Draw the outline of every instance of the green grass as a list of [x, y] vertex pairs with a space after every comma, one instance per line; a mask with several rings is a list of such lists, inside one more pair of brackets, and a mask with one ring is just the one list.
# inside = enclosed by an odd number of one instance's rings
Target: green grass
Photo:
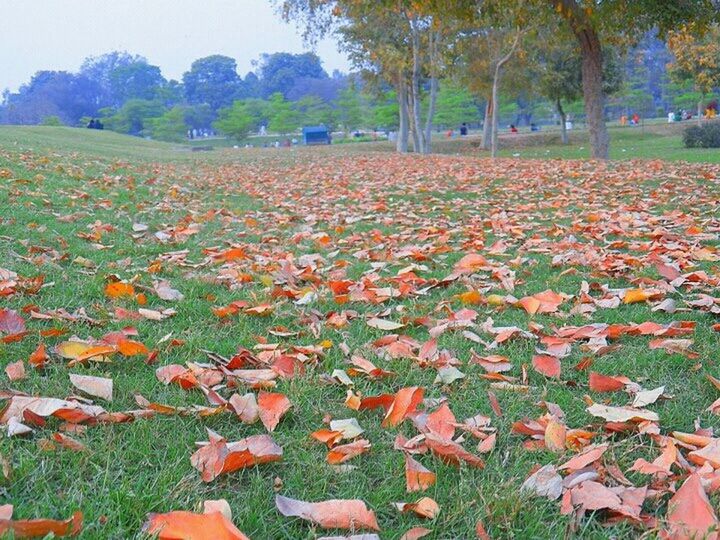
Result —
[[[168, 332], [185, 344], [171, 348], [160, 344], [158, 363], [150, 367], [137, 358], [71, 368], [56, 356], [42, 372], [29, 369], [29, 379], [10, 384], [0, 372], [1, 385], [37, 395], [63, 398], [73, 393], [68, 372], [113, 377], [116, 397], [107, 410], [136, 410], [135, 393], [172, 406], [208, 405], [202, 393], [161, 384], [154, 375], [158, 365], [207, 362], [203, 349], [230, 357], [239, 347], [252, 348], [263, 339], [286, 346], [333, 342], [326, 355], [303, 376], [277, 382], [294, 406], [272, 436], [284, 448], [284, 461], [225, 475], [206, 485], [189, 462], [197, 441], [207, 440], [206, 427], [232, 440], [265, 432], [261, 425], [244, 426], [230, 413], [207, 418], [164, 416], [123, 424], [90, 426], [79, 438], [89, 451], [42, 450], [37, 443], [58, 429], [56, 419], [27, 438], [0, 438], [0, 453], [12, 463], [12, 479], [0, 482], [0, 503], [14, 503], [16, 518], [64, 518], [80, 508], [86, 516], [81, 538], [134, 538], [149, 512], [201, 509], [203, 499], [228, 499], [235, 524], [253, 539], [316, 538], [324, 534], [302, 521], [280, 517], [273, 504], [275, 479], [280, 478], [282, 495], [305, 500], [360, 497], [377, 512], [382, 538], [397, 538], [414, 525], [434, 529], [429, 539], [472, 538], [476, 520], [481, 519], [493, 538], [556, 538], [571, 534], [584, 538], [635, 538], [639, 531], [625, 524], [604, 527], [599, 516], [587, 516], [573, 534], [570, 519], [559, 514], [558, 504], [522, 495], [518, 489], [535, 464], [560, 463], [571, 456], [524, 450], [521, 437], [511, 433], [512, 422], [541, 415], [540, 400], [556, 403], [565, 410], [568, 427], [601, 430], [602, 425], [586, 413], [587, 373], [572, 368], [585, 354], [576, 343], [570, 357], [563, 359], [562, 381], [549, 380], [530, 369], [528, 394], [496, 391], [504, 414], [496, 418], [490, 407], [482, 368], [468, 363], [471, 348], [484, 351], [454, 330], [441, 335], [438, 344], [459, 359], [466, 378], [447, 387], [433, 384], [436, 372], [406, 359], [387, 360], [378, 356], [369, 343], [387, 333], [366, 327], [363, 317], [393, 307], [391, 318], [429, 316], [436, 319], [462, 307], [455, 297], [470, 285], [461, 282], [379, 305], [356, 302], [338, 306], [324, 285], [316, 288], [320, 299], [307, 308], [273, 298], [263, 278], [279, 270], [277, 261], [317, 253], [326, 260], [318, 275], [322, 282], [346, 263], [348, 277], [355, 280], [372, 270], [372, 262], [388, 263], [380, 272], [382, 287], [413, 260], [392, 255], [402, 246], [446, 246], [449, 250], [431, 250], [417, 274], [426, 279], [446, 277], [460, 256], [502, 240], [509, 245], [508, 254], [489, 257], [507, 263], [517, 255], [528, 258], [517, 266], [516, 298], [548, 289], [577, 295], [583, 280], [625, 288], [637, 276], [659, 277], [651, 266], [609, 276], [588, 265], [562, 275], [567, 266], [553, 267], [550, 254], [530, 252], [522, 245], [534, 236], [562, 239], [572, 233], [585, 247], [622, 239], [632, 242], [650, 242], [652, 227], [636, 223], [626, 234], [597, 238], [586, 228], [588, 211], [602, 214], [602, 223], [656, 219], [680, 238], [690, 222], [676, 221], [665, 211], [678, 209], [707, 230], [716, 217], [719, 183], [705, 181], [699, 167], [666, 165], [647, 177], [636, 176], [636, 166], [610, 163], [607, 183], [590, 179], [596, 168], [576, 163], [548, 170], [542, 185], [530, 181], [544, 166], [522, 161], [493, 170], [487, 161], [446, 157], [397, 157], [382, 153], [362, 153], [361, 144], [338, 148], [231, 150], [194, 154], [178, 146], [103, 133], [63, 128], [0, 128], [0, 170], [8, 171], [0, 181], [0, 266], [28, 277], [43, 275], [47, 286], [37, 294], [0, 298], [0, 306], [19, 310], [32, 303], [44, 310], [83, 308], [103, 325], [28, 320], [29, 336], [19, 343], [0, 344], [0, 367], [29, 356], [42, 340], [49, 348], [71, 335], [96, 338], [129, 324], [110, 317], [115, 306], [137, 309], [134, 301], [112, 301], [102, 291], [111, 274], [150, 286], [156, 278], [168, 279], [186, 298], [171, 304], [148, 293], [149, 307], [175, 307], [178, 315], [161, 322], [137, 321], [138, 339], [152, 349]], [[498, 430], [498, 444], [483, 470], [450, 467], [428, 454], [417, 458], [438, 475], [438, 483], [425, 493], [439, 503], [443, 511], [433, 523], [397, 513], [390, 502], [415, 500], [423, 494], [406, 494], [402, 454], [392, 448], [397, 433], [410, 437], [418, 433], [409, 421], [394, 429], [381, 429], [378, 411], [355, 412], [344, 406], [345, 388], [321, 383], [319, 376], [347, 366], [340, 343], [398, 375], [378, 382], [355, 377], [356, 389], [364, 395], [390, 394], [407, 385], [424, 386], [428, 398], [446, 397], [458, 420], [484, 413]], [[591, 317], [528, 316], [520, 309], [475, 305], [479, 323], [492, 316], [496, 326], [542, 324], [546, 328], [593, 323], [694, 320], [696, 361], [648, 348], [649, 338], [624, 336], [620, 349], [595, 359], [592, 369], [607, 374], [624, 374], [649, 389], [664, 384], [672, 398], [649, 407], [660, 414], [662, 431], [693, 431], [696, 417], [704, 427], [720, 428], [720, 420], [704, 409], [719, 396], [704, 375], [717, 375], [718, 334], [710, 329], [714, 319], [704, 312], [654, 313], [644, 304], [599, 310]], [[324, 462], [326, 448], [308, 438], [329, 413], [335, 418], [357, 418], [373, 446], [370, 452], [348, 462], [358, 468], [341, 474]], [[240, 269], [252, 275], [253, 282], [229, 288], [217, 280], [219, 265], [181, 266], [165, 263], [159, 275], [147, 274], [148, 266], [165, 253], [187, 248], [189, 264], [204, 263], [204, 248], [242, 244], [255, 262], [240, 262]], [[607, 458], [626, 470], [638, 456], [652, 461], [659, 453], [649, 438], [615, 438]], [[222, 321], [210, 309], [237, 300], [276, 305], [269, 319], [241, 315]], [[633, 139], [635, 157], [670, 157], [676, 136]], [[190, 220], [202, 225], [199, 233], [176, 245], [156, 242], [151, 233]], [[496, 351], [511, 358], [515, 377], [531, 359], [536, 343], [518, 338]], [[340, 330], [319, 324], [330, 311], [355, 310], [359, 317]], [[101, 237], [102, 250], [78, 236], [99, 222], [115, 227]], [[481, 271], [471, 284], [504, 295], [497, 281]], [[639, 246], [604, 247], [614, 255], [646, 256]], [[37, 331], [54, 326], [69, 330], [63, 338], [39, 338]], [[427, 328], [417, 325], [401, 331], [423, 343], [429, 339]], [[268, 331], [281, 324], [301, 335], [277, 339]], [[628, 403], [626, 393], [591, 396], [618, 405]], [[150, 233], [134, 239], [133, 222], [147, 223]], [[72, 262], [79, 255], [97, 264], [92, 272]], [[697, 267], [717, 276], [717, 262], [698, 262]], [[328, 246], [316, 242], [311, 236], [322, 231], [332, 238]], [[665, 507], [648, 503], [645, 511], [663, 517]], [[642, 475], [626, 473], [637, 486], [648, 481]], [[717, 238], [707, 238], [699, 244], [717, 249]], [[616, 153], [629, 135], [616, 137]], [[681, 306], [685, 291], [671, 293]], [[464, 446], [473, 452], [476, 443], [469, 437]], [[313, 287], [312, 282], [298, 282], [297, 288]]]

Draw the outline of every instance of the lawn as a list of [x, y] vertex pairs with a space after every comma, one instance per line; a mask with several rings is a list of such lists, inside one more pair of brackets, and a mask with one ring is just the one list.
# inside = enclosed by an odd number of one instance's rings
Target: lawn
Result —
[[[495, 160], [453, 155], [397, 156], [373, 145], [191, 152], [185, 147], [78, 129], [1, 127], [0, 140], [0, 399], [17, 405], [25, 394], [98, 406], [116, 414], [64, 419], [30, 412], [2, 416], [33, 431], [12, 437], [0, 430], [0, 504], [14, 504], [14, 519], [65, 518], [80, 510], [85, 520], [79, 538], [139, 538], [148, 514], [185, 510], [202, 513], [204, 500], [227, 499], [234, 524], [252, 539], [297, 539], [349, 534], [278, 513], [275, 494], [302, 500], [361, 499], [376, 513], [380, 538], [397, 539], [414, 526], [429, 528], [428, 539], [474, 538], [480, 522], [491, 538], [629, 538], [679, 527], [667, 502], [697, 501], [693, 478], [718, 487], [720, 460], [695, 456], [701, 447], [715, 449], [719, 390], [707, 377], [719, 377], [720, 165], [663, 161], [658, 158], [718, 161], [717, 153], [681, 150], [678, 135], [616, 140], [614, 157], [648, 157], [653, 161]], [[222, 473], [207, 483], [190, 461], [210, 429], [231, 442], [268, 433], [282, 449], [282, 460]], [[328, 447], [310, 437], [332, 420], [357, 419], [371, 448], [340, 465], [327, 463]], [[542, 465], [560, 466], [575, 456], [605, 445], [602, 455], [586, 464], [576, 485], [565, 469], [564, 503], [520, 487]], [[250, 394], [283, 393], [292, 406], [270, 433], [263, 422], [245, 423], [227, 399]], [[70, 373], [113, 379], [113, 401], [93, 397], [72, 386]], [[436, 474], [436, 482], [423, 492], [406, 492], [405, 454]], [[432, 520], [397, 510], [392, 503], [418, 501], [422, 496], [436, 500], [441, 512]], [[398, 399], [388, 415], [365, 397], [388, 406], [400, 390], [416, 387], [425, 400], [406, 411]], [[553, 146], [519, 150], [522, 157], [577, 157], [583, 153]], [[84, 359], [65, 350], [72, 336], [108, 350]], [[364, 372], [349, 362], [356, 355], [391, 373]], [[9, 381], [5, 368], [22, 360], [27, 377]], [[476, 456], [452, 465], [459, 448]], [[603, 405], [615, 407], [603, 417], [592, 413]], [[655, 469], [636, 465], [638, 458], [657, 463]], [[665, 387], [652, 399], [642, 391]], [[720, 496], [711, 490], [710, 501], [716, 509]], [[640, 397], [649, 403], [628, 409]], [[134, 356], [118, 343], [133, 344]]]

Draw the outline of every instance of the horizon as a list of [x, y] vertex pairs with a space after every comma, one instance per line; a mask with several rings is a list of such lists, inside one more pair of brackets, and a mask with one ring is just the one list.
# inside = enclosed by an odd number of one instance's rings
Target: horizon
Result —
[[[125, 51], [145, 57], [150, 64], [158, 66], [166, 79], [180, 80], [194, 60], [215, 54], [230, 56], [236, 60], [238, 73], [242, 76], [255, 69], [253, 64], [265, 53], [287, 52], [291, 53], [314, 52], [318, 55], [326, 72], [330, 74], [337, 69], [343, 72], [350, 72], [350, 63], [333, 38], [322, 39], [315, 47], [306, 47], [295, 25], [284, 22], [268, 0], [205, 0], [202, 4], [188, 0], [124, 0], [111, 4], [94, 2], [90, 0], [45, 0], [41, 2], [6, 0], [3, 13], [8, 24], [3, 36], [11, 46], [0, 47], [0, 62], [4, 67], [0, 79], [0, 91], [7, 89], [14, 93], [38, 71], [60, 71], [77, 72], [85, 58], [115, 51]], [[53, 42], [61, 40], [62, 47], [51, 46]], [[163, 19], [164, 13], [173, 15]]]

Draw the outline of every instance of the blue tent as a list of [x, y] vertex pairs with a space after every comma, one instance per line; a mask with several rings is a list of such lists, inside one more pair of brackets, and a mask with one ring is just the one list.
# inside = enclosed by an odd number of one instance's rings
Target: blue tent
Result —
[[322, 126], [305, 126], [302, 131], [304, 145], [310, 145], [331, 144], [331, 137], [330, 133], [326, 127], [321, 125]]

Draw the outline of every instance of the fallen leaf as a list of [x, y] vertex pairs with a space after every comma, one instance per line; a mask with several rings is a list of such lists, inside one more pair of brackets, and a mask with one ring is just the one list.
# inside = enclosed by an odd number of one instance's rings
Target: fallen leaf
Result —
[[289, 400], [285, 395], [278, 393], [261, 392], [258, 397], [258, 402], [259, 416], [261, 421], [267, 430], [273, 432], [283, 416], [292, 406]]
[[331, 500], [313, 503], [293, 499], [276, 494], [275, 501], [276, 507], [281, 514], [287, 517], [297, 517], [311, 522], [323, 528], [334, 528], [356, 530], [360, 529], [380, 531], [374, 512], [368, 509], [365, 503], [360, 500]]
[[413, 492], [426, 490], [434, 484], [436, 480], [436, 474], [431, 471], [407, 454], [405, 456], [405, 466], [406, 488], [407, 492]]
[[70, 374], [70, 381], [76, 388], [89, 395], [101, 398], [112, 402], [113, 386], [113, 379], [75, 374]]

